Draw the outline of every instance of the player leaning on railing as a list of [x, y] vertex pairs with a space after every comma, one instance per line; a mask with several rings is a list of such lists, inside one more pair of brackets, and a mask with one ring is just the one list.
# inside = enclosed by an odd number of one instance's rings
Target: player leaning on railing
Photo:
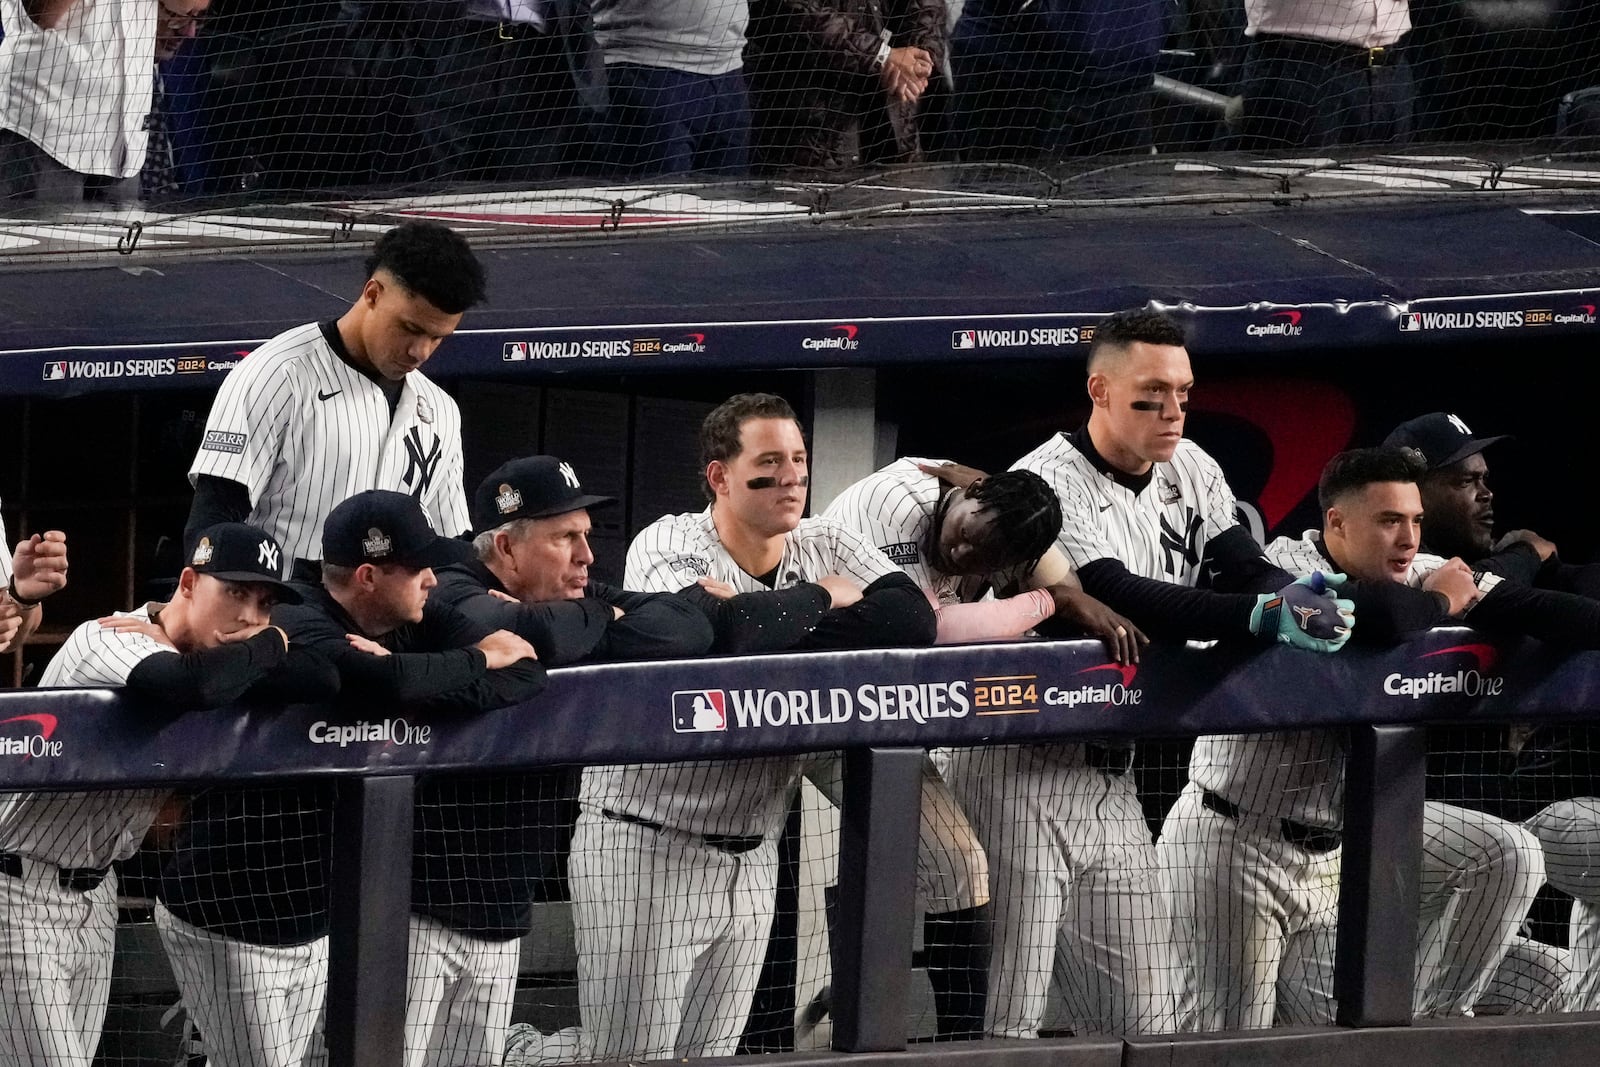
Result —
[[[0, 1018], [0, 1063], [46, 1067], [88, 1067], [98, 1044], [108, 1000], [117, 914], [117, 879], [110, 865], [134, 854], [168, 793], [162, 789], [124, 789], [89, 792], [0, 793]], [[220, 524], [203, 530], [170, 603], [147, 605], [78, 626], [46, 668], [40, 687], [119, 687], [131, 697], [127, 712], [160, 716], [227, 705], [255, 691], [270, 699], [326, 699], [336, 690], [331, 668], [291, 647], [285, 632], [268, 624], [272, 604], [299, 598], [278, 580], [278, 545], [261, 530], [241, 524]]]

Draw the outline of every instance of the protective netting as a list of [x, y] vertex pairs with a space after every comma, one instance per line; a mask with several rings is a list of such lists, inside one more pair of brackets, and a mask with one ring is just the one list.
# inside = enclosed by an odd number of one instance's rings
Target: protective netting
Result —
[[[839, 758], [820, 754], [730, 762], [423, 776], [416, 789], [405, 1038], [408, 1062], [535, 1064], [827, 1047], [837, 901]], [[1157, 741], [986, 746], [933, 753], [924, 767], [916, 887], [909, 1038], [1197, 1031], [1331, 1022], [1342, 839], [1342, 729]], [[342, 875], [331, 842], [334, 790], [327, 784], [287, 783], [179, 791], [164, 802], [143, 848], [111, 872], [0, 853], [7, 936], [28, 950], [9, 953], [7, 1034], [26, 1062], [45, 1063], [63, 1042], [109, 1063], [322, 1063], [327, 974], [329, 893]], [[1423, 831], [1414, 1009], [1420, 1017], [1591, 1010], [1595, 1006], [1600, 904], [1592, 885], [1600, 812], [1588, 772], [1587, 729], [1508, 726], [1433, 731]]]
[[1205, 0], [966, 0], [279, 0], [0, 0], [0, 195], [67, 203], [89, 199], [182, 203], [201, 196], [259, 197], [400, 188], [418, 192], [490, 185], [587, 187], [652, 178], [841, 177], [898, 164], [1019, 162], [1044, 165], [1105, 153], [1194, 152], [1221, 148], [1292, 154], [1350, 145], [1380, 146], [1592, 134], [1600, 128], [1599, 65], [1592, 44], [1600, 7], [1589, 0], [1374, 0], [1255, 0], [1224, 5]]

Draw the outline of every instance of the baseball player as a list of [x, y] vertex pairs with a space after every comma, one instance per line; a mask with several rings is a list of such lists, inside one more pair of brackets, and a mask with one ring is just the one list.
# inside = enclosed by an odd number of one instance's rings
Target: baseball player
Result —
[[[1062, 501], [1063, 523], [1057, 543], [1087, 592], [1153, 635], [1206, 639], [1250, 635], [1320, 651], [1337, 650], [1348, 636], [1349, 604], [1295, 580], [1263, 559], [1260, 548], [1237, 522], [1235, 499], [1215, 461], [1182, 436], [1192, 376], [1181, 330], [1158, 313], [1124, 312], [1098, 326], [1088, 361], [1088, 392], [1093, 405], [1086, 427], [1051, 439], [1014, 465], [1041, 475]], [[1037, 1037], [1053, 964], [1076, 1032], [1167, 1032], [1177, 1027], [1172, 927], [1150, 836], [1129, 772], [1133, 753], [1127, 745], [1090, 742], [957, 749], [947, 777], [980, 835], [990, 859], [995, 921], [988, 1031], [995, 1036]]]
[[41, 604], [44, 599], [65, 586], [67, 563], [65, 534], [57, 530], [33, 535], [17, 544], [13, 554], [3, 552], [7, 542], [3, 520], [0, 520], [0, 579], [5, 585], [0, 591], [0, 653], [22, 645], [37, 628], [42, 618]]
[[[1600, 1010], [1600, 888], [1593, 884], [1591, 857], [1600, 856], [1600, 801], [1596, 801], [1595, 739], [1587, 726], [1517, 726], [1431, 729], [1429, 789], [1464, 805], [1521, 821], [1541, 839], [1549, 883], [1574, 898], [1567, 937], [1571, 952], [1567, 1010]], [[1435, 411], [1404, 422], [1391, 431], [1384, 443], [1417, 449], [1428, 465], [1419, 485], [1426, 516], [1423, 550], [1468, 559], [1476, 570], [1492, 551], [1497, 561], [1514, 560], [1522, 566], [1502, 572], [1509, 581], [1600, 598], [1600, 567], [1562, 562], [1554, 543], [1530, 530], [1513, 530], [1496, 540], [1486, 449], [1504, 436], [1479, 437], [1456, 415]]]
[[[1185, 1003], [1201, 1030], [1267, 1027], [1277, 1023], [1329, 1023], [1333, 1020], [1332, 979], [1339, 884], [1345, 730], [1313, 729], [1262, 734], [1201, 737], [1192, 752], [1189, 785], [1166, 818], [1157, 852], [1171, 880], [1175, 936], [1184, 975]], [[1268, 558], [1291, 573], [1336, 572], [1350, 576], [1343, 592], [1355, 599], [1362, 624], [1357, 636], [1384, 643], [1461, 616], [1491, 632], [1553, 636], [1589, 644], [1600, 639], [1600, 609], [1572, 596], [1526, 594], [1488, 573], [1476, 576], [1460, 562], [1417, 553], [1422, 509], [1417, 487], [1422, 465], [1408, 450], [1386, 448], [1343, 452], [1327, 465], [1318, 490], [1325, 526], [1298, 539], [1279, 538], [1266, 549]], [[1488, 992], [1544, 872], [1530, 833], [1492, 816], [1430, 801], [1425, 808], [1417, 1009], [1420, 1014], [1470, 1014]], [[1539, 965], [1541, 952], [1519, 953], [1527, 969]]]
[[[804, 759], [785, 756], [691, 763], [591, 767], [584, 771], [570, 870], [579, 961], [579, 999], [586, 1036], [584, 1054], [604, 1060], [657, 1056], [731, 1055], [744, 1028], [765, 952], [775, 903], [776, 845]], [[707, 416], [700, 435], [710, 507], [703, 512], [663, 517], [640, 533], [627, 553], [626, 586], [649, 592], [683, 592], [706, 606], [722, 649], [829, 648], [930, 644], [936, 624], [928, 600], [898, 567], [862, 536], [826, 518], [803, 519], [809, 480], [806, 445], [794, 413], [782, 399], [764, 393], [733, 396]]]
[[[552, 770], [532, 774], [428, 778], [418, 786], [412, 906], [413, 943], [424, 950], [409, 961], [407, 1034], [412, 1055], [431, 1047], [482, 1050], [483, 1059], [449, 1058], [448, 1064], [500, 1064], [515, 991], [519, 940], [532, 927], [532, 902], [539, 881], [558, 878], [576, 787], [575, 772]], [[588, 509], [614, 501], [585, 493], [572, 466], [548, 455], [511, 460], [489, 474], [472, 497], [477, 559], [442, 569], [428, 603], [454, 610], [484, 631], [505, 630], [530, 642], [544, 664], [701, 655], [711, 645], [712, 631], [704, 613], [676, 595], [630, 593], [589, 580]], [[519, 1047], [543, 1038], [525, 1024], [510, 1036]], [[500, 964], [493, 971], [476, 967], [487, 959]]]
[[[212, 790], [192, 800], [163, 880], [156, 920], [184, 999], [201, 1032], [210, 1063], [224, 1067], [298, 1067], [312, 1052], [326, 982], [331, 788], [315, 785]], [[419, 504], [406, 493], [369, 489], [330, 510], [320, 539], [325, 549], [320, 585], [295, 585], [304, 602], [278, 608], [273, 617], [294, 642], [325, 658], [338, 672], [345, 703], [389, 715], [397, 708], [430, 713], [483, 710], [525, 701], [543, 688], [544, 672], [526, 642], [504, 631], [487, 632], [448, 609], [427, 603], [435, 565], [457, 562], [463, 545], [434, 534]], [[465, 972], [501, 974], [515, 966], [516, 943], [485, 945], [413, 916], [410, 959], [451, 959]], [[456, 1030], [453, 1044], [429, 1044], [441, 1030], [429, 1026], [407, 1040], [407, 1064], [497, 1064], [498, 1053], [482, 1030]], [[487, 991], [456, 992], [461, 1004]]]
[[443, 225], [412, 221], [383, 234], [366, 264], [368, 276], [358, 301], [338, 319], [306, 324], [275, 337], [250, 354], [223, 380], [189, 474], [196, 491], [185, 535], [213, 521], [250, 519], [276, 536], [292, 560], [320, 561], [322, 525], [331, 508], [358, 492], [375, 487], [405, 492], [420, 502], [436, 529], [450, 537], [468, 529], [459, 410], [453, 400], [418, 371], [457, 325], [466, 309], [483, 299], [483, 273], [467, 243]]
[[[1060, 506], [1052, 489], [1033, 472], [1013, 471], [990, 475], [944, 461], [905, 457], [845, 489], [822, 514], [864, 534], [907, 573], [936, 606], [939, 643], [1019, 637], [1058, 613], [1104, 638], [1120, 661], [1134, 661], [1143, 636], [1136, 627], [1084, 595], [1053, 545], [1060, 528]], [[926, 913], [923, 941], [940, 1037], [975, 1036], [982, 1033], [987, 981], [990, 918], [987, 860], [966, 818], [937, 769], [930, 763], [924, 775], [917, 872], [919, 893]], [[840, 761], [835, 757], [815, 761], [807, 774], [837, 806], [842, 792]], [[980, 599], [994, 586], [1008, 593], [1021, 584], [1030, 588], [1010, 595]]]
[[[107, 1007], [117, 916], [115, 862], [133, 855], [167, 794], [150, 788], [87, 792], [0, 793], [0, 1064], [34, 1067], [90, 1067]], [[285, 662], [289, 643], [282, 631], [267, 625], [272, 603], [296, 596], [263, 561], [277, 553], [277, 545], [262, 530], [225, 523], [205, 530], [169, 604], [150, 604], [78, 626], [46, 667], [40, 687], [117, 687], [160, 708], [163, 714], [231, 704]]]

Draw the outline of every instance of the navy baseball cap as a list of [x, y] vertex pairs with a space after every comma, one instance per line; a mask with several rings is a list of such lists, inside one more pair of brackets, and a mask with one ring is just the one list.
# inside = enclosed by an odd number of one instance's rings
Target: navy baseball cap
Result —
[[1413, 448], [1422, 454], [1429, 470], [1434, 470], [1451, 465], [1478, 453], [1496, 442], [1508, 439], [1508, 435], [1481, 437], [1475, 436], [1465, 422], [1455, 415], [1443, 412], [1434, 412], [1400, 423], [1383, 441], [1384, 446]]
[[224, 581], [255, 583], [273, 586], [275, 596], [281, 603], [299, 603], [302, 597], [282, 580], [282, 553], [277, 541], [260, 528], [249, 524], [229, 522], [215, 524], [200, 531], [186, 565], [199, 573]]
[[377, 565], [391, 564], [416, 568], [437, 568], [465, 561], [472, 555], [467, 543], [438, 535], [432, 528], [418, 502], [408, 494], [383, 490], [369, 490], [352, 496], [330, 511], [323, 527], [323, 562], [350, 568], [369, 563]]
[[552, 456], [537, 455], [508, 461], [489, 474], [478, 487], [474, 496], [471, 515], [474, 532], [482, 533], [519, 519], [549, 517], [603, 504], [615, 503], [614, 498], [585, 493], [571, 465]]

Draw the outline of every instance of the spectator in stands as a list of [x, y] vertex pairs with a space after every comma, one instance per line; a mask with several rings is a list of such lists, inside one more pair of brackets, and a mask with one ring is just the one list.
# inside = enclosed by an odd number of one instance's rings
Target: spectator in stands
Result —
[[[307, 1060], [326, 985], [331, 788], [321, 783], [280, 787], [211, 789], [192, 800], [163, 877], [157, 922], [189, 1011], [198, 1023], [210, 1062], [218, 1067], [297, 1067]], [[435, 535], [419, 503], [406, 494], [375, 489], [357, 494], [330, 510], [323, 528], [324, 563], [321, 584], [294, 586], [304, 602], [279, 608], [273, 618], [295, 643], [325, 657], [337, 669], [345, 701], [380, 718], [399, 707], [425, 714], [450, 714], [499, 708], [531, 698], [544, 686], [544, 672], [527, 643], [515, 635], [478, 626], [427, 597], [436, 582], [432, 568], [460, 560], [462, 544]], [[479, 947], [438, 922], [413, 924], [411, 958], [442, 952], [458, 962]], [[498, 1063], [499, 1046], [487, 1046], [485, 1030], [462, 1028], [434, 1062], [483, 1067]], [[516, 944], [493, 946], [499, 967], [515, 966]], [[420, 1066], [428, 1049], [408, 1045], [408, 1067]]]
[[65, 587], [68, 561], [65, 533], [55, 530], [33, 535], [17, 543], [14, 552], [8, 555], [2, 550], [7, 543], [4, 523], [0, 520], [0, 579], [4, 579], [4, 589], [0, 591], [0, 652], [21, 647], [38, 627], [42, 617], [41, 603], [44, 599]]
[[[577, 792], [575, 768], [534, 773], [424, 779], [417, 794], [412, 911], [413, 949], [408, 977], [407, 1046], [413, 1056], [429, 1047], [505, 1049], [516, 983], [519, 939], [531, 929], [535, 893], [560, 879]], [[442, 569], [428, 602], [455, 610], [483, 630], [506, 630], [531, 643], [545, 666], [569, 663], [694, 656], [710, 648], [711, 627], [702, 611], [677, 595], [630, 593], [589, 579], [588, 509], [614, 501], [585, 493], [572, 466], [548, 455], [511, 460], [488, 475], [475, 491], [471, 510], [477, 559]], [[545, 1041], [532, 1027], [518, 1026], [510, 1044], [514, 1050]], [[451, 944], [472, 946], [469, 952], [445, 951]], [[438, 927], [450, 933], [448, 941], [429, 934]]]
[[[0, 990], [0, 1062], [31, 1067], [88, 1067], [98, 1046], [109, 995], [117, 917], [117, 877], [111, 866], [135, 853], [168, 793], [157, 789], [123, 789], [92, 792], [0, 793]], [[77, 626], [46, 668], [41, 687], [117, 687], [163, 716], [226, 705], [271, 682], [275, 674], [291, 668], [289, 637], [268, 622], [273, 603], [298, 599], [278, 578], [276, 543], [260, 529], [240, 524], [224, 524], [204, 529], [170, 603], [146, 605]], [[311, 692], [329, 676], [313, 669]]]
[[459, 181], [538, 182], [569, 175], [607, 107], [606, 73], [595, 34], [589, 0], [406, 0], [402, 3], [353, 1], [343, 4], [343, 15], [371, 56], [361, 65], [398, 96], [396, 105], [410, 127], [402, 137], [389, 139], [414, 150], [395, 152], [392, 143], [379, 145], [372, 181]]
[[138, 177], [147, 149], [146, 118], [151, 111], [152, 79], [160, 5], [126, 0], [0, 0], [0, 194], [0, 202], [15, 197], [52, 205], [80, 203], [89, 195], [118, 204], [138, 199]]
[[[146, 126], [149, 137], [146, 158], [140, 174], [141, 196], [147, 200], [181, 191], [187, 183], [178, 159], [178, 148], [175, 142], [176, 127], [192, 127], [194, 117], [179, 110], [182, 104], [190, 104], [186, 111], [193, 111], [193, 101], [175, 95], [167, 81], [170, 65], [197, 35], [212, 0], [162, 0], [156, 39], [153, 98]], [[186, 82], [192, 85], [194, 75], [190, 74]]]
[[751, 66], [762, 68], [757, 104], [762, 132], [759, 154], [763, 166], [836, 171], [853, 167], [918, 162], [923, 158], [918, 121], [924, 95], [946, 66], [947, 37], [944, 0], [757, 0], [752, 6], [752, 24], [763, 27], [760, 37], [752, 33]]
[[1241, 86], [1244, 102], [1241, 134], [1235, 147], [1251, 150], [1322, 148], [1352, 144], [1405, 144], [1413, 137], [1414, 84], [1402, 40], [1411, 28], [1408, 0], [1245, 0], [1247, 46]]
[[604, 54], [610, 95], [610, 112], [598, 135], [597, 156], [601, 165], [627, 178], [694, 172], [725, 176], [739, 176], [749, 168], [751, 115], [742, 59], [749, 13], [747, 0], [592, 0], [597, 36]]
[[1032, 4], [1009, 0], [967, 0], [952, 36], [951, 51], [956, 87], [958, 138], [968, 161], [1030, 159], [1149, 150], [1153, 140], [1150, 118], [1152, 79], [1165, 30], [1160, 0], [1038, 0]]

